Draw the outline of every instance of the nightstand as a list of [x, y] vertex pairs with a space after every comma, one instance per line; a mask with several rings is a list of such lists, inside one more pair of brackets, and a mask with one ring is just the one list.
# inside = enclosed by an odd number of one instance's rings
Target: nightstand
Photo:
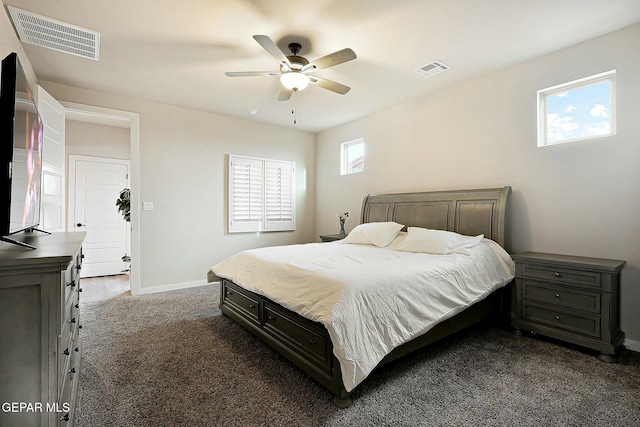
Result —
[[617, 354], [624, 340], [625, 334], [620, 329], [620, 272], [626, 261], [529, 252], [511, 255], [516, 264], [516, 278], [512, 296], [511, 324], [516, 334], [520, 334], [524, 330], [600, 351], [599, 359], [609, 362], [615, 362]]
[[346, 235], [340, 236], [342, 235], [336, 234], [331, 234], [329, 235], [321, 235], [319, 236], [322, 242], [330, 242], [340, 240], [346, 237]]

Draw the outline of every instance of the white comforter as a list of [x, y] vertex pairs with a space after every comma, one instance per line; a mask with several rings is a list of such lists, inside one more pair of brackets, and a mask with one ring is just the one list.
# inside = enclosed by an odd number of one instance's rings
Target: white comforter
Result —
[[249, 290], [262, 295], [311, 320], [320, 322], [327, 328], [334, 347], [334, 353], [340, 363], [345, 389], [350, 391], [366, 378], [384, 356], [396, 347], [424, 333], [440, 322], [454, 315], [511, 281], [514, 276], [514, 263], [506, 252], [494, 242], [485, 238], [482, 243], [471, 249], [471, 255], [434, 255], [396, 251], [391, 247], [379, 248], [374, 246], [333, 243], [317, 243], [253, 249], [236, 254], [214, 266], [212, 270], [217, 276], [231, 280]]

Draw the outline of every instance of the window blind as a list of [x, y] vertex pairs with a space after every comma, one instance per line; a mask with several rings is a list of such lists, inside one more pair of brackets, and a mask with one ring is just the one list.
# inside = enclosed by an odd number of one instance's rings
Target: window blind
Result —
[[282, 231], [295, 229], [295, 163], [290, 162], [229, 155], [229, 217], [228, 232]]
[[294, 229], [294, 210], [293, 198], [294, 194], [293, 181], [293, 177], [294, 169], [292, 163], [284, 162], [267, 161], [265, 165], [265, 203], [266, 229], [271, 230], [290, 230]]

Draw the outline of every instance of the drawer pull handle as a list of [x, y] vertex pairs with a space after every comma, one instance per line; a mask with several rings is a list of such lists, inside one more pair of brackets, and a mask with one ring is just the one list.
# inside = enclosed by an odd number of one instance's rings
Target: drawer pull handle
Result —
[[68, 412], [67, 414], [63, 415], [65, 416], [60, 417], [60, 421], [63, 421], [68, 422], [70, 419]]
[[76, 371], [75, 367], [72, 367], [69, 371], [70, 374], [75, 374], [76, 372]]
[[232, 294], [233, 296], [233, 292], [231, 291], [227, 291], [226, 294], [227, 297], [231, 296]]
[[82, 329], [83, 327], [80, 323], [78, 326], [78, 329]]
[[554, 275], [555, 277], [560, 278], [561, 276], [562, 275], [558, 272], [555, 272]]
[[68, 356], [70, 353], [68, 348], [67, 348], [61, 353], [64, 355]]
[[556, 315], [554, 316], [555, 320], [559, 321], [560, 320], [560, 316], [558, 315]]
[[274, 321], [275, 319], [275, 317], [273, 316], [268, 316], [268, 320], [270, 321]]
[[67, 282], [66, 286], [71, 287], [75, 287], [75, 281], [72, 281], [68, 283]]
[[79, 347], [77, 347], [73, 350], [76, 352], [79, 352]]
[[77, 309], [79, 308], [79, 303], [78, 303], [73, 306]]
[[560, 298], [560, 294], [557, 293], [553, 296], [555, 296], [555, 298]]
[[76, 319], [75, 317], [73, 318], [69, 321], [69, 323], [74, 324], [76, 323]]
[[249, 309], [254, 309], [255, 307], [255, 305], [251, 304], [249, 304]]
[[316, 341], [312, 339], [310, 339], [309, 342], [310, 345], [315, 345], [316, 343]]
[[78, 292], [83, 292], [83, 289], [82, 288], [78, 288]]

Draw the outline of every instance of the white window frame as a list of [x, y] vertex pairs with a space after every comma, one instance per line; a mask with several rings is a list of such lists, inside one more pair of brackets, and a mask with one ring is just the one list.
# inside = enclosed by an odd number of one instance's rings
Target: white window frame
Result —
[[228, 166], [228, 233], [255, 232], [288, 231], [295, 231], [296, 202], [295, 171], [295, 162], [240, 156], [230, 154]]
[[[365, 147], [365, 142], [363, 138], [359, 138], [341, 144], [341, 156], [340, 160], [341, 168], [341, 175], [346, 175], [364, 172]], [[348, 154], [350, 146], [351, 147], [358, 144], [362, 144], [363, 148], [363, 164], [361, 170], [353, 170], [351, 167]]]
[[[590, 76], [537, 91], [538, 129], [538, 147], [542, 147], [606, 137], [616, 135], [616, 95], [616, 69]], [[604, 82], [610, 81], [610, 132], [596, 135], [590, 135], [558, 141], [547, 141], [548, 120], [547, 105], [547, 97], [555, 95], [562, 92], [578, 89]]]

